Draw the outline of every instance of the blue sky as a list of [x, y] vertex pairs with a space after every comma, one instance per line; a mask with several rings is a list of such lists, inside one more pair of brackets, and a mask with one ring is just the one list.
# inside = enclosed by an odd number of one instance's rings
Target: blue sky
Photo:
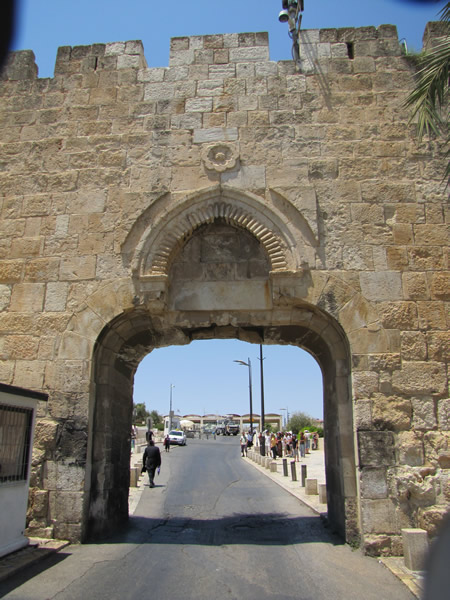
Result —
[[[249, 412], [249, 368], [234, 362], [236, 360], [251, 361], [253, 412], [260, 414], [261, 400], [259, 346], [235, 340], [194, 341], [187, 346], [170, 347], [155, 350], [142, 361], [135, 378], [135, 402], [145, 402], [150, 409], [166, 414], [169, 410], [171, 384], [175, 386], [172, 390], [172, 408], [181, 414], [234, 413], [243, 414]], [[290, 412], [301, 411], [318, 418], [323, 417], [322, 398], [322, 374], [314, 358], [299, 348], [287, 346], [263, 346], [264, 389], [265, 411], [280, 413], [280, 407]]]
[[[291, 44], [287, 34], [287, 25], [277, 22], [282, 0], [261, 0], [250, 2], [231, 0], [220, 2], [193, 0], [189, 2], [142, 0], [20, 0], [14, 49], [33, 49], [41, 77], [52, 77], [58, 47], [139, 39], [143, 41], [148, 66], [168, 66], [170, 37], [194, 35], [259, 31], [269, 31], [270, 55], [272, 60], [286, 60], [291, 58]], [[155, 350], [140, 364], [135, 380], [135, 402], [145, 402], [149, 408], [165, 414], [169, 408], [170, 387], [173, 383], [173, 408], [183, 413], [228, 412], [245, 413], [249, 409], [248, 369], [233, 362], [238, 359], [252, 362], [254, 412], [260, 411], [259, 347], [233, 340], [195, 342], [187, 346]], [[405, 38], [410, 48], [420, 49], [425, 23], [436, 19], [443, 2], [408, 2], [404, 0], [305, 0], [303, 29], [393, 24], [397, 26], [400, 39]], [[300, 410], [319, 418], [323, 417], [322, 400], [322, 379], [320, 369], [310, 356], [299, 348], [268, 346], [264, 350], [266, 412], [277, 412], [284, 407], [291, 413]]]
[[[250, 2], [239, 0], [227, 0], [220, 2], [193, 0], [189, 2], [144, 0], [18, 0], [19, 12], [14, 49], [32, 49], [36, 54], [40, 77], [52, 77], [57, 48], [61, 46], [71, 46], [139, 39], [143, 41], [148, 66], [167, 66], [170, 38], [176, 36], [263, 31], [269, 31], [271, 60], [290, 60], [291, 45], [287, 33], [287, 25], [278, 23], [278, 14], [281, 8], [281, 0], [261, 0]], [[397, 25], [399, 38], [406, 38], [408, 46], [419, 50], [426, 21], [437, 20], [437, 13], [445, 2], [425, 2], [401, 0], [304, 0], [303, 29], [391, 24]]]

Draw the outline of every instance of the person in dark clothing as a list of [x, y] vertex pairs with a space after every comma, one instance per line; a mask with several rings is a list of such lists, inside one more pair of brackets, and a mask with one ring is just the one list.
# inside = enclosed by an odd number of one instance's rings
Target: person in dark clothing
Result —
[[149, 482], [151, 488], [155, 487], [154, 480], [155, 473], [156, 469], [161, 466], [161, 457], [159, 448], [154, 444], [153, 440], [150, 440], [148, 445], [145, 450], [143, 456], [143, 465], [146, 471], [148, 472]]
[[168, 452], [170, 451], [170, 440], [169, 435], [167, 435], [164, 440], [164, 443], [165, 451]]

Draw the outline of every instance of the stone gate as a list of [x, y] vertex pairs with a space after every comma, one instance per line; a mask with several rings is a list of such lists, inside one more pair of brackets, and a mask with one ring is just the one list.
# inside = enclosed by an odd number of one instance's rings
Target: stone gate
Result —
[[[297, 345], [314, 355], [323, 372], [327, 486], [330, 522], [347, 540], [360, 542], [369, 553], [401, 553], [400, 528], [421, 526], [433, 535], [450, 501], [449, 473], [448, 326], [446, 307], [449, 286], [444, 161], [437, 142], [419, 145], [403, 103], [413, 85], [414, 59], [403, 55], [394, 26], [303, 31], [300, 70], [291, 62], [270, 62], [267, 33], [226, 34], [172, 39], [169, 68], [147, 68], [140, 41], [58, 48], [54, 78], [39, 79], [31, 50], [11, 54], [0, 85], [0, 381], [49, 394], [40, 410], [35, 442], [29, 514], [29, 532], [77, 541], [103, 534], [127, 518], [133, 377], [140, 360], [155, 348], [199, 339], [236, 338], [256, 343]], [[435, 26], [428, 24], [425, 39], [432, 42]]]

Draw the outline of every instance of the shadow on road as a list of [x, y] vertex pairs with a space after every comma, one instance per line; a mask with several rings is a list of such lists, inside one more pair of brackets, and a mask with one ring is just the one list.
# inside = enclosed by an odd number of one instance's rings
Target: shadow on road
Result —
[[136, 543], [151, 544], [203, 545], [211, 546], [232, 545], [289, 545], [318, 542], [330, 543], [334, 545], [340, 545], [344, 543], [339, 536], [328, 530], [325, 523], [318, 516], [304, 517], [291, 517], [277, 513], [267, 514], [238, 514], [226, 517], [201, 519], [186, 517], [172, 517], [165, 519], [154, 519], [146, 517], [134, 516], [130, 518], [127, 528], [103, 543], [115, 543], [135, 541]]

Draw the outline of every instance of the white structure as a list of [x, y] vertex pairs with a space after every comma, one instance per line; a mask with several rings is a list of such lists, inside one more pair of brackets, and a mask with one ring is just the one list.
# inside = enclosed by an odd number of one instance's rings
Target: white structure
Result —
[[38, 400], [47, 400], [47, 395], [7, 385], [0, 384], [0, 503], [1, 507], [0, 516], [0, 557], [10, 553], [28, 545], [28, 538], [24, 536], [29, 487], [29, 478], [36, 410]]

